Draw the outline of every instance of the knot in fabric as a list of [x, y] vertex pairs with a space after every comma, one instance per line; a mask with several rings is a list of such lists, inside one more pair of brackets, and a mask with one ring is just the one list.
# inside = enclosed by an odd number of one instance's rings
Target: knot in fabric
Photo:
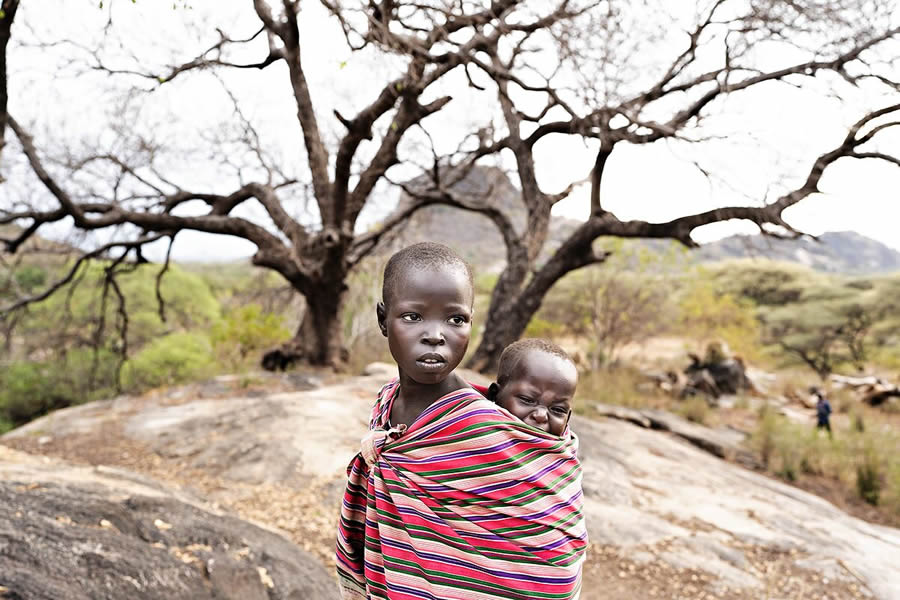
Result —
[[374, 429], [369, 431], [361, 440], [361, 448], [360, 452], [368, 467], [375, 465], [382, 450], [386, 443], [397, 439], [403, 435], [408, 427], [404, 423], [388, 430], [380, 429]]

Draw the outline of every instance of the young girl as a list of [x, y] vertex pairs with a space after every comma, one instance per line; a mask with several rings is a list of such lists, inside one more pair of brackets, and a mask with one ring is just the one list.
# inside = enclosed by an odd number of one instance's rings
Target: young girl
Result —
[[461, 599], [469, 600], [550, 598], [564, 600], [578, 598], [586, 535], [582, 513], [581, 472], [572, 435], [556, 436], [519, 422], [474, 390], [453, 371], [465, 355], [471, 329], [473, 293], [470, 270], [451, 249], [435, 244], [417, 244], [395, 254], [386, 267], [382, 301], [377, 308], [378, 323], [397, 362], [399, 376], [380, 391], [362, 449], [348, 467], [348, 482], [342, 505], [337, 544], [337, 565], [343, 597], [364, 600]]

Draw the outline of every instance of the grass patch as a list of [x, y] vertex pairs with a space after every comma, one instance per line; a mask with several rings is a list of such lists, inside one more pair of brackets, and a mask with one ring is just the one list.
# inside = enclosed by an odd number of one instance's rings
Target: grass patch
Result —
[[642, 390], [642, 385], [646, 384], [647, 380], [638, 370], [625, 367], [599, 369], [580, 373], [576, 396], [576, 405], [583, 410], [597, 403], [601, 403], [635, 408], [662, 407], [667, 405], [673, 400], [657, 390]]
[[696, 395], [688, 398], [680, 404], [677, 412], [686, 419], [692, 422], [703, 425], [708, 422], [710, 415], [711, 409], [707, 401], [704, 396]]
[[749, 441], [767, 471], [788, 482], [795, 482], [806, 476], [825, 477], [840, 483], [848, 496], [855, 496], [866, 503], [883, 508], [896, 523], [900, 523], [900, 432], [889, 426], [867, 425], [861, 413], [855, 414], [844, 428], [835, 431], [833, 438], [815, 427], [792, 423], [767, 406], [760, 411], [756, 428]]

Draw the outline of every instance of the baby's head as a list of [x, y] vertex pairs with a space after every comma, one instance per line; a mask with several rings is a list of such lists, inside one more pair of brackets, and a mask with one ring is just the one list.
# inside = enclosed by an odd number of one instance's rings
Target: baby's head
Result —
[[468, 264], [449, 247], [434, 243], [419, 243], [404, 248], [391, 257], [385, 268], [382, 298], [376, 309], [379, 326], [383, 335], [387, 337], [391, 353], [399, 368], [401, 379], [405, 376], [420, 384], [439, 383], [448, 377], [464, 357], [470, 337], [474, 295], [471, 270]]
[[575, 364], [565, 351], [553, 343], [540, 339], [523, 339], [508, 346], [501, 355], [498, 373], [497, 383], [490, 385], [489, 397], [502, 407], [526, 423], [557, 436], [564, 434], [571, 412], [571, 407], [577, 383], [577, 370]]

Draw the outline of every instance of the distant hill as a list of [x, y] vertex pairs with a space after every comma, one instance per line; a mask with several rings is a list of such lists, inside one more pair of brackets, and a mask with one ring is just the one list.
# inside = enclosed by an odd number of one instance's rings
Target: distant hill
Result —
[[736, 258], [761, 258], [798, 263], [819, 271], [832, 273], [865, 274], [900, 271], [900, 252], [856, 232], [845, 231], [823, 233], [817, 241], [809, 239], [785, 240], [757, 235], [734, 235], [706, 245], [695, 251], [697, 259], [706, 262]]
[[[494, 223], [487, 217], [480, 214], [443, 205], [435, 205], [418, 210], [397, 237], [391, 250], [422, 241], [431, 241], [445, 244], [453, 248], [468, 261], [483, 269], [499, 271], [506, 260], [506, 248], [501, 235]], [[501, 169], [492, 167], [477, 167], [464, 179], [454, 186], [456, 193], [477, 196], [490, 192], [487, 202], [501, 209], [511, 220], [517, 232], [521, 232], [525, 226], [527, 214], [519, 191]], [[552, 218], [549, 237], [545, 250], [545, 255], [557, 248], [571, 231], [578, 225], [578, 221], [562, 218]], [[407, 206], [410, 200], [404, 193], [400, 199], [396, 211]]]
[[[854, 231], [824, 233], [817, 239], [784, 240], [756, 235], [737, 235], [704, 245], [687, 255], [698, 262], [710, 262], [738, 258], [764, 258], [801, 264], [822, 272], [856, 274], [867, 274], [900, 271], [900, 252]], [[453, 247], [465, 258], [483, 269], [499, 270], [505, 261], [506, 251], [502, 238], [496, 227], [486, 216], [439, 205], [425, 208], [417, 212], [396, 239], [391, 250], [420, 241], [436, 241]], [[525, 226], [526, 211], [519, 192], [501, 169], [482, 167], [473, 170], [466, 179], [457, 184], [456, 191], [465, 194], [480, 194], [490, 190], [489, 202], [509, 214], [518, 232]], [[551, 221], [550, 234], [545, 253], [549, 254], [576, 228], [579, 222], [555, 216]], [[672, 242], [665, 240], [643, 240], [638, 243], [664, 251]], [[401, 197], [397, 208], [407, 205], [409, 198]]]

